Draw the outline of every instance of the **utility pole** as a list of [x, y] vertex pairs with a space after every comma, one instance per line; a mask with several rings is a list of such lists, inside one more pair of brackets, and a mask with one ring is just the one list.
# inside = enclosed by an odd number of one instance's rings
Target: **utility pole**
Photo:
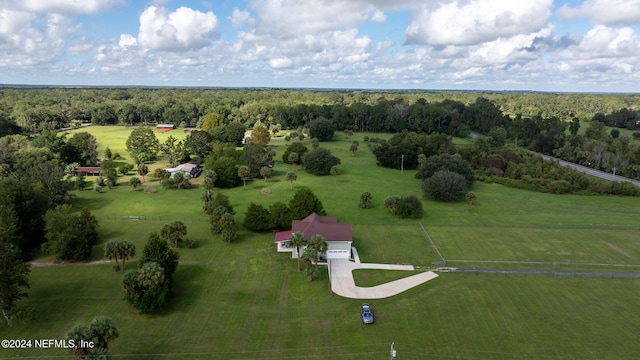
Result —
[[394, 342], [392, 342], [391, 345], [390, 356], [390, 360], [394, 360], [396, 357], [397, 352], [396, 351], [394, 348]]
[[401, 155], [401, 174], [403, 174], [403, 169], [404, 159], [404, 155]]

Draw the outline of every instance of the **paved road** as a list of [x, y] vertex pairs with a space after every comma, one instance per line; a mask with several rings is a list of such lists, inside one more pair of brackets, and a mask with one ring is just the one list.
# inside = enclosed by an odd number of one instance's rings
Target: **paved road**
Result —
[[640, 181], [630, 179], [616, 175], [610, 174], [606, 172], [601, 171], [562, 160], [545, 155], [540, 154], [544, 160], [557, 162], [559, 165], [564, 166], [570, 167], [584, 173], [603, 179], [611, 181], [624, 182], [629, 182], [638, 187], [640, 187]]

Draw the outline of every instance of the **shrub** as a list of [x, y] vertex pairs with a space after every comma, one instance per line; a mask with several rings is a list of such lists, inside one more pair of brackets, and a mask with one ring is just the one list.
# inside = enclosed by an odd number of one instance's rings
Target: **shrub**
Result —
[[467, 192], [467, 184], [464, 177], [457, 173], [446, 170], [436, 172], [434, 175], [423, 181], [423, 188], [425, 196], [432, 199], [440, 201], [455, 201], [463, 199]]
[[548, 191], [549, 192], [555, 194], [564, 194], [569, 193], [572, 191], [572, 187], [570, 183], [568, 181], [562, 180], [556, 180], [548, 183], [546, 187]]
[[611, 182], [608, 191], [609, 194], [629, 196], [640, 196], [640, 188], [639, 188], [628, 182]]
[[332, 138], [336, 129], [336, 128], [333, 122], [325, 118], [322, 117], [318, 119], [311, 122], [309, 128], [309, 135], [313, 138], [317, 138], [321, 141], [330, 141]]
[[291, 229], [291, 225], [292, 219], [291, 212], [288, 206], [281, 202], [276, 202], [269, 207], [270, 218], [270, 222], [273, 229], [280, 230], [286, 230]]
[[245, 214], [244, 225], [247, 229], [251, 231], [258, 232], [267, 231], [272, 229], [270, 214], [268, 210], [262, 205], [258, 205], [252, 202], [251, 202]]
[[401, 198], [397, 206], [396, 213], [399, 217], [403, 218], [415, 218], [413, 219], [421, 218], [423, 214], [423, 206], [421, 201], [414, 195], [409, 195], [409, 196]]
[[142, 313], [151, 313], [156, 311], [167, 303], [171, 295], [171, 280], [164, 275], [164, 270], [157, 262], [146, 262], [140, 269], [127, 272], [122, 280], [121, 284], [125, 292], [125, 299], [128, 302]]
[[329, 174], [332, 167], [341, 164], [341, 160], [337, 157], [331, 154], [331, 150], [324, 148], [318, 148], [305, 154], [302, 158], [303, 165], [306, 171], [314, 175], [320, 176]]
[[290, 163], [289, 160], [289, 155], [293, 152], [294, 152], [298, 154], [298, 161], [294, 162], [297, 164], [300, 164], [301, 159], [308, 150], [309, 149], [300, 142], [295, 142], [290, 145], [287, 148], [284, 153], [282, 157], [283, 162], [286, 163]]
[[[467, 185], [471, 185], [474, 180], [473, 170], [470, 164], [459, 155], [457, 154], [453, 155], [444, 153], [446, 154], [435, 155], [428, 157], [426, 163], [419, 170], [420, 178], [427, 179], [434, 175], [436, 172], [445, 170], [456, 173], [462, 176], [466, 182]], [[497, 157], [491, 161], [492, 166], [500, 166], [501, 170], [503, 167], [503, 160]]]
[[319, 215], [324, 216], [326, 212], [323, 207], [322, 203], [310, 189], [304, 187], [298, 190], [297, 190], [289, 204], [289, 208], [291, 212], [291, 218], [297, 220], [302, 219], [315, 212]]

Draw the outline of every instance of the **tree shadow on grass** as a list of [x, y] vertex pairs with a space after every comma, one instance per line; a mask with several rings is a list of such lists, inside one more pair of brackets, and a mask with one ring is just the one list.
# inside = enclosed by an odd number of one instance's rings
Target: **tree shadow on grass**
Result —
[[90, 198], [84, 197], [74, 197], [71, 201], [71, 203], [75, 209], [81, 209], [86, 208], [92, 212], [106, 207], [110, 205], [114, 201], [105, 194], [101, 194], [105, 196], [94, 197]]
[[161, 310], [157, 315], [164, 316], [171, 314], [177, 311], [184, 311], [188, 312], [191, 308], [194, 308], [204, 292], [205, 274], [210, 274], [202, 265], [192, 264], [180, 264], [177, 269], [174, 275], [173, 290], [173, 295], [166, 307]]

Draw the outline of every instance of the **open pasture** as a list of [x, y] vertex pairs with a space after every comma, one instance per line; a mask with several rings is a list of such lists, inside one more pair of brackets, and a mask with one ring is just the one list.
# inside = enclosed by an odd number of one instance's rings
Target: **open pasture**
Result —
[[[136, 127], [114, 126], [108, 126], [92, 125], [64, 132], [70, 138], [75, 132], [87, 132], [95, 136], [98, 140], [98, 150], [100, 158], [104, 155], [104, 151], [108, 146], [114, 154], [118, 153], [126, 159], [130, 158], [126, 148], [126, 141], [130, 134]], [[169, 136], [172, 136], [179, 140], [184, 139], [187, 135], [181, 128], [169, 131], [155, 130], [155, 126], [150, 125], [160, 143], [164, 142]]]
[[[123, 185], [100, 194], [90, 191], [74, 192], [73, 206], [89, 208], [100, 220], [100, 243], [94, 247], [93, 260], [102, 260], [102, 247], [109, 239], [126, 239], [135, 243], [139, 254], [149, 233], [171, 220], [185, 220], [189, 238], [197, 242], [193, 249], [180, 249], [181, 262], [176, 273], [174, 298], [166, 309], [154, 316], [139, 315], [125, 303], [120, 285], [122, 274], [114, 272], [111, 264], [73, 264], [33, 267], [29, 297], [22, 302], [38, 311], [33, 322], [2, 329], [5, 338], [62, 338], [67, 330], [100, 314], [114, 317], [121, 335], [109, 348], [114, 358], [159, 359], [388, 359], [390, 342], [394, 342], [400, 359], [634, 359], [640, 357], [638, 301], [639, 279], [441, 273], [439, 278], [394, 297], [371, 302], [376, 319], [374, 326], [362, 326], [359, 316], [360, 301], [331, 295], [326, 272], [309, 283], [288, 254], [276, 254], [272, 233], [254, 234], [239, 227], [239, 240], [228, 245], [209, 233], [207, 219], [201, 210], [200, 189], [163, 190], [150, 195]], [[295, 187], [309, 186], [323, 203], [328, 213], [353, 224], [354, 241], [363, 262], [404, 263], [427, 267], [438, 259], [420, 226], [422, 222], [445, 258], [456, 260], [594, 263], [640, 265], [637, 198], [570, 196], [558, 196], [528, 192], [490, 184], [475, 184], [476, 204], [424, 202], [425, 216], [418, 221], [393, 218], [382, 204], [385, 196], [421, 194], [420, 182], [412, 177], [415, 172], [379, 168], [359, 133], [349, 140], [339, 133], [336, 141], [322, 144], [343, 160], [338, 178], [312, 176], [299, 169]], [[293, 195], [283, 175], [291, 167], [280, 160], [286, 143], [280, 138], [273, 141], [277, 154], [276, 175], [267, 182], [256, 178], [245, 191], [240, 188], [223, 190], [237, 211], [236, 220], [241, 224], [250, 201], [267, 205], [279, 201], [288, 202]], [[0, 351], [0, 359], [27, 357], [71, 357], [64, 349], [16, 349]], [[366, 271], [355, 276], [360, 286], [373, 286], [397, 276]], [[375, 206], [367, 211], [357, 207], [361, 192], [372, 192]], [[348, 150], [352, 139], [360, 140], [360, 149], [354, 157]], [[146, 220], [123, 220], [122, 216], [144, 216]], [[268, 196], [262, 193], [264, 186], [272, 191]], [[45, 255], [35, 261], [52, 261]]]

